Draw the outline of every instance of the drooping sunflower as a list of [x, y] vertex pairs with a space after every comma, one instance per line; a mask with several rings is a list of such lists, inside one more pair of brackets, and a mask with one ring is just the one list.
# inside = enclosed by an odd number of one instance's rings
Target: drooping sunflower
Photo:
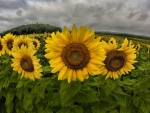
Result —
[[89, 74], [93, 76], [101, 73], [99, 66], [104, 65], [104, 63], [102, 63], [104, 60], [106, 58], [104, 49], [101, 46], [101, 44], [99, 38], [96, 38], [95, 40], [95, 35], [94, 31], [90, 31], [90, 28], [86, 28], [85, 26], [82, 26], [78, 29], [77, 30], [75, 24], [74, 26], [73, 24], [71, 34], [69, 31], [67, 28], [68, 27], [64, 27], [63, 31], [61, 32], [52, 33], [51, 36], [52, 37], [47, 44], [46, 48], [48, 53], [44, 55], [46, 56], [45, 57], [51, 60], [49, 62], [51, 67], [53, 68], [51, 72], [54, 73], [59, 72], [58, 79], [58, 80], [62, 80], [67, 79], [69, 84], [71, 81], [75, 81], [77, 79], [81, 81], [85, 80], [83, 79], [88, 79], [89, 75]]
[[40, 43], [38, 39], [32, 38], [31, 37], [32, 44], [33, 42], [34, 49], [38, 49], [40, 47]]
[[136, 56], [135, 52], [136, 54], [136, 48], [135, 50], [134, 46], [131, 41], [129, 42], [126, 38], [119, 49], [117, 46], [117, 44], [115, 40], [114, 39], [110, 39], [114, 41], [107, 43], [104, 41], [102, 41], [102, 45], [106, 52], [106, 59], [104, 61], [105, 65], [100, 67], [100, 69], [102, 72], [103, 70], [102, 75], [106, 75], [106, 80], [108, 77], [116, 79], [120, 77], [119, 76], [126, 74], [127, 74], [133, 69], [135, 69], [133, 65], [136, 61], [135, 60]]
[[14, 40], [13, 45], [13, 49], [11, 50], [15, 51], [21, 48], [22, 45], [26, 46], [28, 49], [28, 47], [33, 48], [34, 47], [32, 42], [30, 38], [27, 36], [19, 35], [21, 36], [19, 36]]
[[35, 78], [40, 79], [42, 75], [41, 73], [42, 71], [42, 65], [39, 64], [40, 59], [37, 59], [37, 57], [33, 55], [36, 53], [36, 50], [32, 50], [34, 49], [29, 47], [28, 49], [26, 46], [22, 45], [21, 48], [16, 51], [13, 52], [12, 55], [14, 58], [12, 59], [13, 63], [10, 65], [12, 66], [14, 71], [18, 71], [19, 74], [22, 73], [21, 79], [23, 77], [28, 78], [32, 80], [35, 80]]
[[10, 55], [11, 55], [13, 46], [13, 43], [15, 39], [15, 36], [13, 34], [9, 33], [7, 34], [3, 37], [4, 41], [3, 39], [3, 45], [4, 49], [6, 52], [7, 53]]
[[0, 56], [4, 54], [5, 52], [4, 48], [2, 42], [3, 44], [3, 40], [0, 36]]

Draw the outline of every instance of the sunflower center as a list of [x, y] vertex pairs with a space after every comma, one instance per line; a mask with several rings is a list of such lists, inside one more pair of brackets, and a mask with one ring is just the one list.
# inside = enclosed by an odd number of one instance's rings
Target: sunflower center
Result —
[[33, 44], [36, 49], [37, 46], [37, 42], [33, 41]]
[[29, 72], [33, 72], [34, 70], [34, 68], [32, 60], [29, 56], [25, 55], [24, 55], [21, 60], [20, 62], [20, 66], [26, 71]]
[[79, 69], [83, 69], [88, 63], [90, 59], [90, 53], [86, 46], [84, 44], [80, 43], [71, 43], [67, 45], [63, 48], [61, 56], [62, 56], [62, 60], [65, 64], [66, 66], [72, 69], [76, 69], [75, 70]]
[[7, 41], [7, 46], [10, 51], [13, 47], [13, 40], [11, 39]]
[[22, 42], [18, 44], [18, 46], [20, 49], [22, 45], [26, 46], [28, 49], [28, 45], [24, 42]]
[[3, 47], [1, 43], [1, 40], [0, 42], [0, 51], [1, 51]]
[[110, 71], [117, 71], [123, 67], [125, 65], [126, 61], [126, 53], [125, 55], [124, 51], [113, 50], [109, 52], [108, 51], [107, 56], [104, 62], [105, 62], [105, 67]]

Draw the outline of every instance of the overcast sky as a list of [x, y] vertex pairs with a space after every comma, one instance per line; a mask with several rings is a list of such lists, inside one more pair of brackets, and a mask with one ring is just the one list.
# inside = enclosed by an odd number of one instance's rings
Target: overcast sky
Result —
[[62, 28], [66, 25], [70, 30], [72, 25], [72, 24], [76, 24], [77, 26], [78, 27], [82, 25], [89, 27], [93, 30], [98, 31], [106, 31], [117, 32], [134, 34], [141, 35], [145, 35], [150, 36], [150, 0], [0, 0], [0, 32], [22, 25], [37, 23], [49, 24], [55, 26]]

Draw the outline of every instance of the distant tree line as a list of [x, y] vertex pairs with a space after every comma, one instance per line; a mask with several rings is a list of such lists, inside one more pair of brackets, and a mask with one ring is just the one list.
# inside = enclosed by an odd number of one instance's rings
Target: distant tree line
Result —
[[4, 35], [11, 32], [12, 33], [15, 35], [29, 34], [38, 33], [43, 33], [47, 32], [48, 33], [49, 32], [50, 33], [58, 31], [62, 31], [62, 29], [58, 27], [52, 26], [48, 24], [41, 24], [38, 23], [34, 24], [22, 25], [11, 29], [3, 32], [1, 33], [0, 34], [1, 36], [5, 36]]
[[94, 33], [101, 35], [111, 35], [124, 37], [133, 38], [137, 38], [148, 39], [149, 41], [150, 37], [150, 36], [146, 36], [138, 35], [123, 33], [113, 32], [101, 32], [97, 31]]

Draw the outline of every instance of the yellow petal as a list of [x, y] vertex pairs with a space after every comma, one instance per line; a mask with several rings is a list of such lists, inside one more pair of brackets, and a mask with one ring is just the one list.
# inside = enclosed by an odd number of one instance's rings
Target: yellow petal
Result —
[[77, 30], [75, 24], [74, 26], [73, 24], [71, 33], [73, 41], [75, 41], [76, 43], [77, 37]]
[[84, 70], [82, 70], [84, 78], [87, 79], [89, 78], [89, 75], [86, 67], [84, 68], [82, 69]]
[[53, 68], [51, 72], [54, 73], [58, 72], [59, 71], [63, 68], [61, 67], [64, 67], [64, 63], [62, 61], [60, 64]]
[[99, 60], [91, 59], [90, 62], [97, 65], [104, 65], [104, 63], [103, 62]]
[[76, 81], [76, 76], [77, 78], [76, 71], [74, 69], [72, 75], [73, 73], [72, 78], [73, 79], [71, 80]]
[[60, 71], [58, 76], [58, 80], [63, 80], [67, 78], [67, 69], [68, 69], [65, 65]]
[[72, 69], [68, 69], [68, 77], [67, 77], [68, 79], [68, 83], [70, 83], [72, 78], [73, 72], [73, 70]]
[[77, 75], [77, 78], [81, 81], [85, 80], [84, 79], [82, 71], [80, 69], [76, 71]]
[[50, 64], [53, 65], [57, 64], [57, 65], [62, 62], [62, 58], [60, 57], [58, 57], [50, 60]]

